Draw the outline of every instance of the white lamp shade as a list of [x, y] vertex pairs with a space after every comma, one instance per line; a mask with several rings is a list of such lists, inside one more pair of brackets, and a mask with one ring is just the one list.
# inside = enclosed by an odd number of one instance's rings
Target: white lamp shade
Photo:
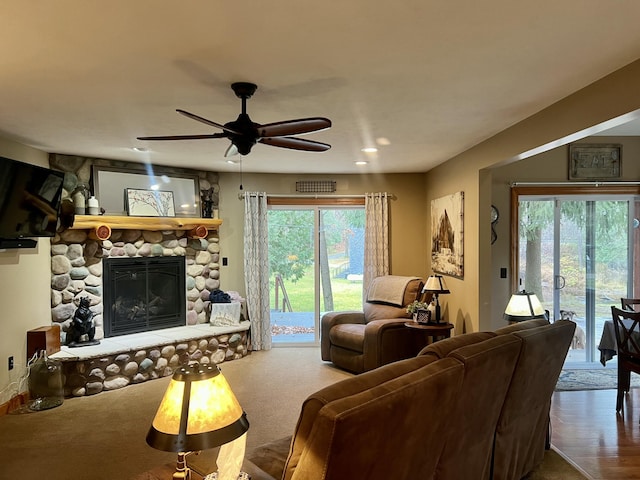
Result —
[[546, 313], [542, 305], [537, 297], [534, 293], [522, 291], [512, 295], [510, 300], [505, 310], [504, 316], [505, 320], [517, 322], [537, 318], [546, 318]]
[[422, 291], [424, 293], [430, 292], [428, 293], [446, 294], [450, 293], [443, 276], [439, 275], [433, 275], [428, 277], [426, 282]]

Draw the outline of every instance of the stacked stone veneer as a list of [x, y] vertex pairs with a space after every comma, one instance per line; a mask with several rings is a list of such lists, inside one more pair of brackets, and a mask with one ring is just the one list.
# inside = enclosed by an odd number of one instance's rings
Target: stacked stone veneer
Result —
[[[95, 339], [104, 339], [103, 306], [103, 259], [109, 257], [121, 258], [134, 257], [185, 256], [186, 268], [186, 294], [187, 300], [186, 325], [195, 325], [209, 322], [208, 302], [210, 291], [219, 288], [219, 239], [217, 231], [211, 231], [206, 239], [190, 239], [185, 231], [112, 230], [109, 240], [93, 240], [87, 230], [61, 229], [51, 241], [51, 306], [52, 322], [61, 326], [61, 344], [65, 343], [67, 331], [81, 297], [88, 297], [96, 326]], [[72, 358], [62, 357], [66, 396], [79, 396], [96, 393], [172, 374], [176, 367], [193, 360], [217, 363], [243, 357], [247, 354], [247, 340], [248, 321], [239, 332], [214, 335], [203, 335], [197, 339], [90, 358], [80, 355]], [[128, 162], [50, 154], [50, 165], [65, 172], [63, 198], [68, 198], [79, 183], [90, 185], [91, 168], [95, 164], [125, 169], [131, 166]], [[218, 190], [217, 174], [210, 172], [194, 172], [198, 174], [201, 190], [212, 192], [217, 207]], [[185, 170], [175, 168], [176, 173]]]
[[65, 397], [84, 396], [121, 388], [131, 384], [141, 383], [150, 380], [172, 375], [177, 368], [191, 361], [197, 361], [203, 364], [216, 363], [241, 358], [247, 354], [247, 330], [239, 332], [210, 336], [203, 338], [174, 343], [82, 360], [63, 360], [64, 392]]
[[51, 243], [51, 264], [52, 278], [51, 283], [52, 321], [61, 325], [61, 342], [64, 343], [67, 331], [81, 297], [89, 297], [96, 327], [96, 339], [104, 339], [102, 294], [103, 284], [103, 258], [112, 257], [120, 258], [137, 257], [184, 256], [186, 263], [186, 291], [187, 301], [186, 324], [191, 325], [208, 322], [207, 302], [211, 291], [219, 288], [219, 245], [217, 233], [213, 231], [207, 239], [189, 239], [184, 231], [165, 231], [113, 230], [109, 240], [91, 240], [86, 230], [65, 230], [56, 234]]

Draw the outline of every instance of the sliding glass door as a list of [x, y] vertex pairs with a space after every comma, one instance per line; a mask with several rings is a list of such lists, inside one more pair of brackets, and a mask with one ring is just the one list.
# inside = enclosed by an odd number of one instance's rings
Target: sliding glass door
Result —
[[575, 321], [577, 325], [576, 336], [567, 358], [568, 362], [596, 362], [599, 358], [598, 344], [602, 333], [604, 321], [611, 318], [610, 305], [619, 306], [621, 297], [633, 296], [634, 274], [634, 240], [637, 230], [636, 209], [637, 201], [631, 196], [526, 196], [520, 195], [518, 205], [518, 275], [520, 288], [537, 294], [553, 320], [564, 318]]
[[302, 206], [294, 207], [289, 205], [285, 207], [272, 206], [268, 212], [271, 316], [272, 341], [274, 345], [319, 344], [319, 321], [324, 312], [338, 310], [362, 310], [362, 283], [364, 264], [364, 209], [351, 207]]

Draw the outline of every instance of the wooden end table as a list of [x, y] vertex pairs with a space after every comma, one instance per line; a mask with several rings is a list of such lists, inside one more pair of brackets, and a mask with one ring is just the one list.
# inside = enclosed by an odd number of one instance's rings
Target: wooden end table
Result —
[[415, 321], [408, 321], [404, 323], [406, 327], [419, 330], [423, 332], [428, 336], [431, 337], [433, 342], [437, 341], [444, 338], [449, 338], [454, 325], [450, 323], [442, 323], [438, 324], [432, 323], [427, 324], [423, 323], [419, 323]]

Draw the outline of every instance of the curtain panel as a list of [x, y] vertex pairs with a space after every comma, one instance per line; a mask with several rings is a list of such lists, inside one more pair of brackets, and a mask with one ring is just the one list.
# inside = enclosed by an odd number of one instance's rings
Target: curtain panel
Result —
[[247, 192], [244, 197], [245, 205], [244, 244], [244, 272], [248, 314], [251, 322], [250, 332], [251, 336], [249, 349], [254, 350], [270, 350], [272, 345], [270, 320], [269, 289], [268, 234], [267, 194], [263, 192]]
[[365, 193], [365, 231], [364, 262], [363, 295], [365, 295], [372, 280], [376, 277], [389, 274], [389, 218], [388, 205], [389, 195], [386, 193]]

